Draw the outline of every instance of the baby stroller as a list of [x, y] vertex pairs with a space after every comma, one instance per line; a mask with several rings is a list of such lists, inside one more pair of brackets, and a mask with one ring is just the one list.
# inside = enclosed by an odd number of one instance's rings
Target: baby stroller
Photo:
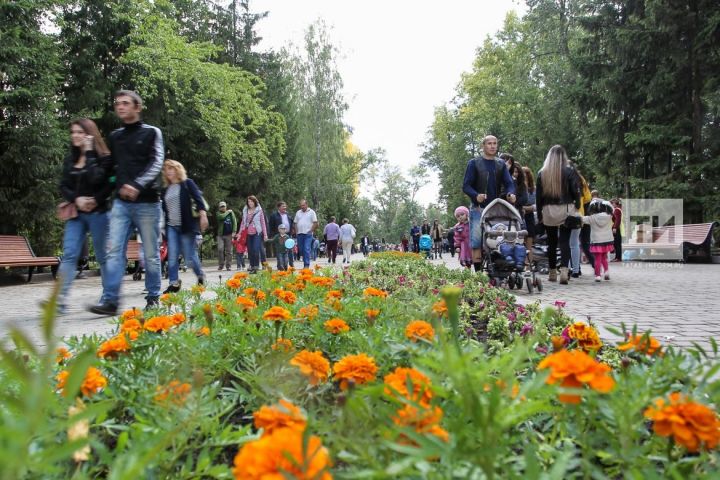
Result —
[[420, 253], [425, 255], [427, 259], [431, 259], [432, 255], [433, 242], [431, 236], [426, 234], [420, 236], [419, 245]]
[[501, 199], [495, 199], [483, 211], [481, 218], [482, 243], [483, 255], [483, 269], [489, 276], [491, 285], [496, 286], [506, 282], [509, 289], [515, 288], [520, 289], [525, 285], [530, 294], [536, 289], [541, 292], [543, 288], [535, 266], [531, 266], [530, 271], [525, 272], [525, 259], [528, 253], [523, 243], [528, 232], [523, 229], [523, 218], [511, 204]]

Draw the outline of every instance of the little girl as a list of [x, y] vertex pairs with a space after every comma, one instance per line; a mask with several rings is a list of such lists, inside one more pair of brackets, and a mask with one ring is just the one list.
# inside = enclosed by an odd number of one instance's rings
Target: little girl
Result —
[[459, 260], [461, 265], [469, 269], [472, 265], [472, 252], [470, 242], [469, 209], [463, 205], [455, 209], [454, 215], [458, 222], [453, 228], [454, 230], [454, 248], [459, 249]]
[[237, 269], [241, 270], [245, 268], [245, 254], [247, 250], [246, 244], [242, 244], [240, 240], [240, 234], [233, 236], [232, 243], [234, 246], [236, 251], [236, 255]]
[[613, 216], [612, 218], [613, 207], [609, 202], [599, 199], [595, 199], [590, 203], [587, 213], [590, 215], [582, 217], [582, 222], [591, 225], [590, 242], [590, 252], [593, 253], [595, 260], [594, 268], [595, 272], [595, 281], [600, 283], [603, 270], [605, 281], [610, 280], [608, 268], [608, 263], [607, 254], [614, 251], [614, 239], [612, 230]]

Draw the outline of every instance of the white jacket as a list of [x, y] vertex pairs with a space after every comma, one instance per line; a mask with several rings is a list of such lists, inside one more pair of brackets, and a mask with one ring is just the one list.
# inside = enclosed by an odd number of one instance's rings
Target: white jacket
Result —
[[612, 231], [612, 216], [603, 212], [588, 216], [583, 216], [582, 219], [583, 223], [591, 225], [590, 244], [600, 244], [610, 242], [614, 239]]
[[352, 224], [347, 223], [340, 226], [340, 237], [341, 243], [348, 243], [353, 241], [356, 235], [356, 230]]

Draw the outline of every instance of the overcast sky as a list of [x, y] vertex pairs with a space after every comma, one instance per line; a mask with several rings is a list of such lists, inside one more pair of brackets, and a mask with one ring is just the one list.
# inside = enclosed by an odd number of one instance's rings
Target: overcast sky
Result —
[[[471, 70], [476, 48], [490, 35], [501, 29], [506, 13], [511, 10], [522, 11], [524, 5], [515, 0], [434, 0], [366, 0], [362, 1], [328, 0], [250, 0], [252, 12], [269, 11], [268, 17], [259, 23], [258, 32], [263, 39], [259, 49], [278, 49], [290, 42], [300, 46], [307, 26], [322, 17], [330, 28], [330, 39], [342, 52], [337, 64], [345, 86], [344, 92], [349, 108], [345, 120], [353, 129], [352, 141], [364, 152], [377, 147], [385, 149], [390, 162], [402, 166], [405, 171], [420, 161], [422, 143], [433, 120], [433, 109], [451, 100], [462, 73]], [[423, 204], [436, 201], [438, 189], [434, 175], [430, 184], [420, 191], [418, 198]]]

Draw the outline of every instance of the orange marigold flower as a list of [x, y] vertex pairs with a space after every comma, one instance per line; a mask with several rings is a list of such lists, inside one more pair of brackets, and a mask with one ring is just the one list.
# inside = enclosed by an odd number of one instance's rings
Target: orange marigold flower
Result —
[[292, 266], [290, 266], [287, 271], [291, 273], [295, 272], [296, 270], [296, 268]]
[[[129, 318], [131, 319], [126, 320], [121, 324], [120, 328], [120, 332], [129, 334], [134, 332], [137, 333], [141, 332], [143, 330], [143, 326], [138, 320], [134, 318]], [[132, 340], [132, 335], [131, 338]]]
[[355, 355], [350, 355], [346, 356], [333, 365], [333, 374], [335, 379], [340, 381], [340, 386], [341, 390], [346, 390], [351, 382], [359, 385], [367, 383], [375, 379], [378, 368], [373, 358], [363, 353]]
[[171, 320], [174, 325], [176, 326], [181, 324], [185, 322], [186, 318], [184, 314], [181, 312], [176, 312], [171, 316]]
[[289, 291], [282, 291], [278, 296], [278, 298], [284, 302], [289, 304], [293, 304], [297, 301], [297, 297], [293, 292]]
[[444, 299], [439, 301], [433, 304], [432, 309], [432, 313], [438, 316], [439, 317], [447, 316], [448, 315], [448, 311], [447, 306]]
[[[414, 402], [428, 407], [433, 396], [430, 379], [424, 374], [413, 368], [398, 367], [392, 372], [384, 377], [385, 389], [385, 393], [393, 397], [399, 396], [404, 397]], [[408, 392], [408, 385], [412, 385], [412, 392]]]
[[106, 356], [115, 357], [117, 353], [129, 351], [130, 346], [124, 333], [118, 335], [107, 340], [100, 345], [97, 352], [97, 356], [104, 359]]
[[326, 300], [326, 304], [333, 309], [338, 312], [342, 311], [344, 307], [341, 301], [336, 299], [331, 299], [330, 301]]
[[308, 281], [314, 285], [320, 287], [331, 287], [334, 285], [335, 281], [333, 278], [320, 276], [311, 276]]
[[133, 319], [141, 320], [143, 317], [143, 313], [140, 309], [134, 308], [125, 311], [121, 314], [120, 319], [124, 321], [128, 320]]
[[242, 283], [241, 279], [236, 278], [232, 278], [226, 281], [226, 286], [230, 288], [231, 289], [238, 289], [241, 287]]
[[278, 338], [275, 343], [270, 348], [275, 351], [290, 352], [293, 348], [293, 344], [291, 340], [283, 338]]
[[389, 295], [386, 291], [371, 287], [370, 287], [363, 289], [363, 293], [365, 297], [372, 297], [385, 298]]
[[[606, 393], [614, 389], [615, 381], [608, 373], [612, 370], [609, 366], [598, 362], [582, 350], [562, 350], [548, 356], [539, 363], [538, 369], [550, 368], [551, 372], [545, 383], [552, 384], [560, 382], [561, 386], [567, 388], [580, 388], [584, 383], [600, 393]], [[560, 402], [569, 403], [579, 403], [581, 399], [580, 395], [574, 394], [559, 394]]]
[[244, 310], [254, 309], [257, 305], [254, 301], [248, 298], [242, 296], [238, 296], [236, 299], [236, 304], [242, 306]]
[[317, 271], [322, 269], [322, 266], [320, 264], [316, 264], [314, 267], [315, 270]]
[[60, 347], [56, 349], [57, 356], [56, 357], [56, 363], [62, 363], [66, 360], [72, 357], [72, 355], [67, 348], [63, 347]]
[[316, 385], [327, 380], [330, 369], [330, 365], [327, 359], [323, 356], [322, 352], [318, 351], [312, 352], [307, 350], [303, 350], [290, 359], [290, 364], [299, 368], [300, 368], [301, 372], [309, 378], [311, 385]]
[[[97, 368], [89, 367], [87, 371], [80, 390], [84, 396], [90, 397], [99, 391], [107, 385], [107, 380]], [[62, 371], [55, 377], [58, 381], [56, 389], [60, 391], [65, 396], [64, 388], [70, 373], [67, 371]]]
[[196, 331], [196, 335], [199, 336], [209, 336], [211, 332], [209, 327], [205, 326], [202, 327]]
[[433, 407], [424, 407], [418, 408], [412, 405], [406, 404], [403, 408], [399, 409], [393, 419], [395, 424], [402, 427], [409, 427], [414, 428], [417, 433], [434, 435], [446, 442], [449, 441], [449, 435], [447, 431], [441, 428], [439, 424], [443, 416], [443, 412], [441, 408], [437, 406]]
[[160, 302], [166, 305], [171, 305], [174, 303], [174, 299], [172, 295], [169, 293], [160, 296], [159, 299]]
[[342, 298], [343, 292], [339, 290], [331, 290], [326, 293], [325, 299], [328, 300], [334, 299], [338, 299]]
[[350, 329], [349, 325], [343, 320], [339, 318], [332, 318], [324, 323], [324, 327], [326, 331], [333, 334], [337, 334], [349, 331]]
[[224, 306], [220, 303], [216, 303], [215, 306], [215, 310], [220, 314], [227, 314], [227, 311]]
[[322, 442], [317, 436], [311, 435], [305, 440], [303, 431], [291, 428], [279, 428], [259, 439], [244, 444], [234, 459], [233, 474], [237, 480], [280, 480], [286, 478], [292, 478], [298, 480], [332, 480], [332, 476], [327, 471], [332, 465], [327, 449], [322, 446]]
[[202, 285], [195, 285], [191, 287], [191, 293], [194, 295], [199, 295], [206, 291], [205, 287]]
[[251, 297], [255, 296], [258, 290], [254, 287], [244, 288], [243, 292], [246, 296]]
[[420, 338], [425, 339], [429, 341], [433, 341], [435, 333], [434, 329], [431, 324], [425, 321], [419, 320], [414, 320], [407, 325], [405, 332], [406, 337], [412, 341], [417, 342]]
[[177, 380], [173, 380], [166, 385], [161, 385], [156, 387], [156, 393], [153, 399], [158, 403], [167, 405], [171, 403], [179, 406], [185, 403], [186, 400], [192, 389], [190, 383], [182, 383]]
[[241, 280], [245, 279], [249, 277], [249, 274], [246, 272], [238, 272], [234, 274], [232, 278], [237, 280]]
[[557, 352], [565, 348], [565, 344], [566, 342], [564, 337], [560, 336], [553, 336], [552, 335], [551, 340], [553, 347], [553, 352]]
[[318, 306], [314, 305], [307, 305], [309, 306], [301, 307], [298, 311], [298, 318], [307, 318], [308, 320], [312, 320], [319, 314], [319, 310]]
[[148, 331], [156, 332], [163, 331], [168, 331], [171, 327], [175, 325], [171, 316], [159, 316], [153, 317], [146, 321], [144, 325], [144, 329]]
[[278, 404], [270, 406], [263, 406], [253, 414], [254, 424], [257, 429], [264, 429], [263, 436], [267, 435], [280, 428], [287, 428], [296, 429], [302, 432], [305, 428], [307, 423], [306, 419], [299, 408], [287, 400], [281, 399]]
[[282, 307], [277, 306], [273, 306], [263, 314], [263, 319], [267, 320], [280, 321], [289, 321], [292, 317], [290, 311]]
[[617, 350], [624, 351], [631, 349], [633, 349], [638, 352], [651, 356], [657, 354], [662, 356], [662, 347], [660, 343], [657, 339], [646, 334], [647, 335], [641, 335], [629, 336], [625, 344], [617, 345]]
[[701, 446], [708, 450], [716, 448], [720, 442], [720, 421], [716, 412], [704, 405], [689, 400], [679, 392], [674, 392], [669, 395], [669, 404], [663, 399], [658, 399], [654, 401], [655, 406], [648, 407], [644, 413], [645, 417], [653, 420], [653, 429], [656, 434], [666, 437], [672, 436], [675, 443], [682, 445], [690, 452], [698, 452]]
[[579, 346], [585, 351], [598, 350], [602, 347], [602, 342], [599, 337], [597, 330], [591, 326], [582, 322], [577, 322], [567, 328], [567, 335], [572, 339], [576, 340]]
[[371, 319], [375, 319], [380, 313], [380, 310], [378, 309], [366, 309], [365, 312], [367, 318], [373, 320]]

